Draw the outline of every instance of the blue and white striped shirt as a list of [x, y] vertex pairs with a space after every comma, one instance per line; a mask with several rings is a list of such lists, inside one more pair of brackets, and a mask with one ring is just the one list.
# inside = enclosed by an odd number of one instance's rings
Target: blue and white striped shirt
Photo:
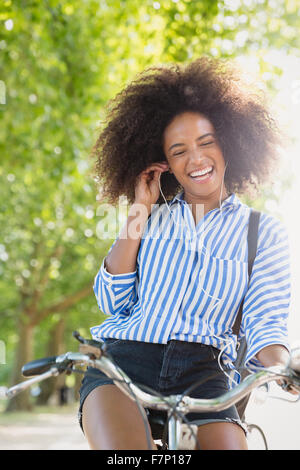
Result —
[[289, 349], [287, 327], [290, 299], [290, 276], [288, 235], [283, 224], [273, 216], [261, 213], [259, 228], [257, 254], [248, 288], [248, 254], [247, 235], [250, 207], [240, 201], [234, 193], [222, 202], [221, 207], [208, 211], [196, 226], [189, 204], [183, 200], [183, 190], [168, 204], [156, 205], [152, 211], [144, 230], [137, 258], [136, 271], [129, 273], [112, 275], [105, 269], [105, 258], [94, 281], [94, 290], [100, 310], [109, 317], [102, 324], [91, 328], [93, 339], [115, 338], [157, 343], [166, 343], [172, 339], [202, 343], [214, 346], [223, 351], [222, 359], [224, 364], [231, 366], [236, 357], [237, 338], [232, 329], [241, 301], [245, 295], [240, 336], [246, 335], [248, 349], [245, 366], [262, 366], [254, 356], [263, 348], [272, 344], [281, 344]]

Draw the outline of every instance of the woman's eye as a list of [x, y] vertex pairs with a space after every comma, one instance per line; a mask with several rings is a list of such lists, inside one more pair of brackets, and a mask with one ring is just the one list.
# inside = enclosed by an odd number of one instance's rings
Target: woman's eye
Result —
[[181, 152], [174, 154], [174, 156], [178, 156], [184, 153], [185, 152]]
[[[210, 141], [202, 143], [201, 142], [200, 146], [208, 146], [214, 144], [214, 141]], [[176, 157], [174, 156], [179, 156], [183, 154], [184, 152], [185, 154], [185, 151], [181, 151], [181, 152], [176, 153], [172, 156]]]

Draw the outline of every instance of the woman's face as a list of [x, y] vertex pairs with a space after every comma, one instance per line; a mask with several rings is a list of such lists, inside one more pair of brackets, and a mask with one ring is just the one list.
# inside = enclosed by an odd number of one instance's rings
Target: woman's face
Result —
[[169, 165], [170, 171], [184, 188], [185, 196], [192, 198], [219, 199], [225, 168], [225, 163], [222, 152], [216, 137], [214, 128], [210, 121], [203, 115], [195, 112], [185, 112], [176, 116], [166, 128], [163, 135], [163, 148]]

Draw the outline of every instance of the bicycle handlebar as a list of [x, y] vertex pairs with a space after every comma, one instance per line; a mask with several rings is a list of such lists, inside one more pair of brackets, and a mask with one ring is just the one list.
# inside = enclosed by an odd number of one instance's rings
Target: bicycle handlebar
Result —
[[75, 353], [69, 352], [58, 356], [54, 356], [36, 360], [28, 363], [23, 366], [22, 371], [23, 375], [27, 377], [33, 374], [34, 377], [26, 381], [7, 389], [5, 395], [7, 397], [11, 397], [29, 387], [34, 383], [48, 378], [66, 371], [71, 373], [75, 364], [80, 365], [86, 365], [99, 369], [112, 379], [117, 386], [128, 396], [133, 400], [133, 396], [138, 399], [143, 407], [162, 410], [169, 410], [171, 407], [178, 406], [183, 414], [189, 412], [220, 411], [236, 403], [242, 398], [249, 394], [253, 389], [266, 383], [279, 379], [283, 379], [294, 386], [300, 391], [300, 348], [297, 355], [292, 359], [289, 366], [280, 370], [279, 367], [260, 370], [248, 376], [238, 385], [224, 394], [216, 398], [206, 399], [198, 399], [182, 395], [172, 395], [165, 397], [150, 394], [144, 391], [131, 381], [124, 371], [117, 366], [108, 356], [105, 351], [106, 345], [100, 342], [91, 340], [86, 340], [78, 335], [73, 334], [81, 343], [80, 347], [84, 352]]

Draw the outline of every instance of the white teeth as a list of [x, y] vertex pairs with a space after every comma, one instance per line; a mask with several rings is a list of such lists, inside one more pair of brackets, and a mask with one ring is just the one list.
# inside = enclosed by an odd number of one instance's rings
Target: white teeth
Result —
[[212, 170], [212, 166], [211, 166], [209, 167], [208, 167], [200, 171], [197, 171], [190, 173], [191, 178], [192, 177], [200, 176], [204, 175]]

